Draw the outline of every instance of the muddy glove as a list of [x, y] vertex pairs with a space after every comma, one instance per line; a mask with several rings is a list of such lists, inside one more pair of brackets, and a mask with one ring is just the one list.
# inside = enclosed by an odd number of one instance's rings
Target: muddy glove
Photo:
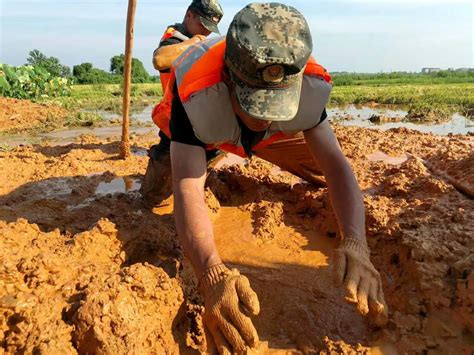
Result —
[[370, 251], [365, 241], [354, 237], [348, 237], [343, 239], [339, 248], [334, 251], [334, 272], [335, 282], [339, 287], [344, 283], [347, 294], [346, 301], [357, 305], [357, 309], [361, 314], [366, 315], [369, 313], [373, 317], [375, 324], [382, 326], [386, 324], [388, 319], [388, 308], [385, 301], [382, 288], [381, 278], [379, 273], [370, 261]]
[[259, 341], [258, 335], [249, 315], [258, 315], [260, 307], [257, 295], [250, 287], [249, 280], [235, 269], [230, 270], [223, 264], [218, 264], [205, 271], [200, 280], [200, 289], [205, 301], [205, 309], [203, 320], [206, 327], [210, 332], [220, 354], [243, 353], [248, 347], [254, 347]]

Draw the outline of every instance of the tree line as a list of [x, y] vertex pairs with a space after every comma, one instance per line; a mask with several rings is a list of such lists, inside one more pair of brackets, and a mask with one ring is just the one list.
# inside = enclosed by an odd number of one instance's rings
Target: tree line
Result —
[[[110, 60], [110, 72], [93, 67], [93, 64], [88, 62], [73, 66], [72, 72], [68, 66], [61, 64], [58, 58], [54, 57], [49, 57], [36, 49], [30, 51], [27, 60], [27, 65], [41, 68], [50, 73], [51, 77], [61, 77], [70, 79], [77, 84], [108, 84], [121, 83], [123, 78], [124, 62], [125, 58], [123, 54], [113, 56]], [[136, 58], [132, 58], [132, 83], [140, 83], [159, 82], [159, 76], [151, 76], [146, 70], [142, 62]]]

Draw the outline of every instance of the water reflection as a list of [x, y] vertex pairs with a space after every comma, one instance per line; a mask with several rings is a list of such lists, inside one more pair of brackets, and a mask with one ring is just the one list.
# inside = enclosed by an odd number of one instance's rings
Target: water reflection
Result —
[[[329, 119], [345, 126], [353, 126], [385, 130], [392, 128], [404, 127], [426, 133], [431, 133], [437, 135], [460, 134], [466, 134], [474, 132], [474, 122], [459, 114], [454, 114], [450, 121], [436, 124], [403, 122], [404, 119], [408, 112], [402, 109], [398, 110], [390, 107], [380, 107], [374, 108], [351, 105], [343, 108], [332, 108], [327, 110]], [[54, 131], [33, 136], [15, 135], [2, 137], [0, 144], [4, 144], [10, 146], [16, 146], [22, 144], [35, 144], [47, 139], [51, 144], [64, 145], [75, 142], [75, 138], [83, 134], [91, 134], [96, 136], [101, 139], [114, 137], [120, 139], [122, 128], [120, 124], [107, 127], [87, 128], [87, 127]], [[155, 104], [148, 106], [140, 112], [135, 113], [131, 115], [131, 119], [141, 123], [150, 123], [150, 126], [130, 126], [130, 134], [145, 134], [151, 132], [157, 134], [159, 130], [155, 125], [151, 123], [151, 112]], [[105, 112], [97, 111], [107, 119], [121, 119], [119, 116]], [[392, 122], [378, 123], [374, 119], [370, 120], [375, 116], [381, 116], [386, 117]], [[142, 151], [138, 151], [133, 153], [140, 156], [147, 154]]]
[[[346, 126], [354, 126], [374, 129], [385, 130], [402, 127], [419, 131], [425, 133], [431, 133], [437, 135], [460, 134], [467, 134], [474, 131], [474, 122], [459, 114], [454, 114], [450, 121], [436, 124], [406, 122], [402, 122], [408, 111], [401, 110], [385, 109], [362, 107], [357, 107], [352, 105], [344, 108], [336, 108], [328, 109], [328, 115], [331, 120], [336, 121], [340, 124]], [[389, 122], [377, 123], [370, 119], [374, 116], [384, 116], [394, 120], [396, 122]]]
[[103, 195], [121, 193], [127, 193], [137, 191], [141, 185], [138, 179], [134, 179], [127, 176], [122, 177], [118, 177], [109, 182], [100, 182], [95, 191], [95, 194], [99, 196]]

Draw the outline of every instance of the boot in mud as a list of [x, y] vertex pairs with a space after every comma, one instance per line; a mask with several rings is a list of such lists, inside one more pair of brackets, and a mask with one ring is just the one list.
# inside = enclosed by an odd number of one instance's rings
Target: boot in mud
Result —
[[159, 145], [153, 145], [148, 152], [149, 160], [146, 172], [142, 181], [140, 192], [147, 203], [157, 206], [172, 195], [172, 186], [171, 163], [169, 151], [159, 149]]

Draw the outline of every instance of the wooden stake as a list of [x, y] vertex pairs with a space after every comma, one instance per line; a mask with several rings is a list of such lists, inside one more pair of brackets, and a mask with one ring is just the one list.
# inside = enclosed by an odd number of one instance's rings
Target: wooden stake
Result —
[[130, 99], [131, 77], [132, 59], [133, 43], [134, 21], [136, 6], [136, 0], [129, 0], [128, 4], [127, 19], [126, 30], [125, 53], [123, 88], [123, 111], [122, 134], [120, 157], [125, 159], [131, 155], [130, 151], [129, 132], [129, 111]]

